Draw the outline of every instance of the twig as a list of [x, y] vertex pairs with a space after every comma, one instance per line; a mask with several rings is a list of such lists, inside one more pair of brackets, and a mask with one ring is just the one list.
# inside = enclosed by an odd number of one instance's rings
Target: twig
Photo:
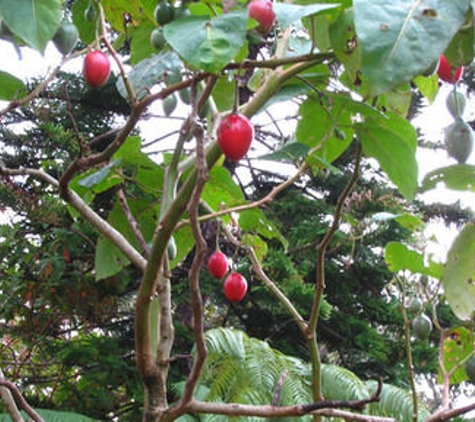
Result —
[[123, 211], [130, 226], [133, 232], [135, 237], [141, 248], [145, 257], [148, 258], [149, 253], [149, 249], [147, 244], [140, 229], [140, 227], [131, 210], [128, 204], [127, 199], [122, 188], [117, 191], [117, 195]]
[[469, 412], [475, 409], [475, 401], [467, 405], [452, 409], [444, 409], [435, 413], [425, 420], [425, 422], [443, 422], [464, 414]]
[[[66, 202], [73, 207], [82, 215], [84, 219], [90, 223], [103, 235], [118, 247], [121, 251], [139, 270], [144, 271], [146, 263], [146, 261], [128, 241], [123, 235], [95, 212], [84, 202], [80, 196], [70, 189], [68, 191]], [[32, 169], [12, 169], [0, 166], [0, 174], [15, 175], [27, 175], [42, 180], [55, 187], [59, 187], [59, 182], [54, 178], [42, 170]]]
[[36, 422], [44, 422], [40, 415], [29, 405], [17, 387], [14, 383], [4, 378], [0, 378], [0, 386], [6, 387], [11, 393], [15, 400], [22, 409]]

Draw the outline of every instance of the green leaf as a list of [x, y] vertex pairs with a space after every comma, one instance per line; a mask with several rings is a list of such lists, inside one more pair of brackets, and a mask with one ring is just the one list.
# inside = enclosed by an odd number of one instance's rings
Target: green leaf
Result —
[[[351, 118], [351, 114], [349, 110], [343, 106], [343, 102], [336, 97], [336, 102], [328, 98], [322, 98], [318, 96], [312, 96], [302, 103], [299, 110], [300, 117], [296, 131], [296, 137], [299, 143], [306, 145], [311, 149], [320, 148], [313, 154], [329, 164], [340, 155], [348, 146], [352, 139]], [[335, 127], [341, 126], [345, 136], [344, 140], [338, 138], [335, 134]], [[320, 167], [321, 162], [316, 162], [314, 159], [312, 165]]]
[[228, 208], [237, 205], [245, 203], [243, 194], [239, 186], [235, 182], [227, 169], [222, 167], [214, 166], [209, 173], [209, 179], [203, 191], [202, 198], [213, 210], [219, 210], [223, 205]]
[[268, 154], [258, 157], [258, 159], [263, 160], [275, 161], [293, 163], [298, 160], [306, 156], [309, 150], [308, 146], [298, 142], [290, 142], [279, 149], [272, 153]]
[[135, 28], [131, 36], [132, 37], [131, 48], [131, 56], [130, 61], [133, 66], [138, 63], [142, 60], [148, 57], [157, 52], [152, 46], [150, 40], [150, 35], [152, 31], [156, 26], [153, 22], [145, 22], [139, 26], [140, 27]]
[[[170, 74], [176, 68], [181, 66], [181, 61], [174, 52], [166, 51], [150, 57], [141, 61], [129, 72], [128, 77], [138, 99], [141, 99], [147, 95], [155, 84], [163, 77], [167, 74]], [[119, 92], [123, 98], [128, 99], [128, 95], [122, 78], [118, 80], [116, 85]]]
[[88, 44], [92, 43], [95, 39], [95, 34], [96, 22], [89, 22], [85, 19], [84, 14], [85, 11], [89, 5], [90, 0], [76, 0], [72, 6], [72, 16], [73, 22], [76, 26], [79, 33], [79, 37], [83, 43]]
[[44, 52], [47, 42], [51, 40], [59, 26], [61, 19], [61, 12], [62, 0], [0, 0], [0, 15], [9, 29], [31, 47], [42, 53]]
[[259, 208], [245, 210], [239, 214], [239, 226], [244, 232], [255, 233], [268, 239], [278, 239], [285, 248], [289, 245], [287, 240], [276, 227], [265, 215]]
[[444, 268], [442, 276], [442, 281], [446, 297], [451, 308], [457, 317], [463, 320], [469, 320], [472, 316], [475, 306], [475, 225], [469, 222], [462, 230], [453, 243], [448, 253], [447, 262]]
[[343, 11], [340, 16], [330, 27], [330, 38], [335, 54], [344, 66], [349, 78], [353, 81], [357, 80], [359, 77], [359, 73], [361, 70], [361, 45], [357, 41], [354, 25], [354, 17], [353, 8], [350, 8]]
[[361, 140], [364, 153], [369, 156], [376, 158], [382, 168], [391, 180], [398, 188], [404, 197], [410, 200], [414, 198], [415, 190], [417, 185], [418, 169], [416, 158], [417, 136], [415, 128], [403, 118], [394, 114], [388, 113], [388, 119], [377, 118], [368, 118], [362, 123], [356, 125], [357, 136]]
[[442, 183], [449, 189], [475, 192], [475, 166], [467, 164], [457, 164], [446, 167], [437, 169], [427, 174], [424, 178], [419, 191], [424, 192], [435, 188]]
[[443, 265], [426, 258], [420, 253], [399, 242], [389, 242], [386, 247], [385, 252], [385, 259], [390, 270], [395, 272], [404, 270], [408, 270], [414, 273], [418, 273], [440, 279], [442, 272]]
[[421, 93], [429, 102], [429, 103], [433, 103], [436, 97], [439, 90], [439, 86], [437, 74], [435, 74], [430, 77], [418, 76], [413, 81]]
[[204, 16], [190, 16], [172, 22], [164, 26], [164, 35], [168, 42], [179, 55], [188, 63], [197, 70], [203, 70], [210, 73], [217, 73], [236, 57], [245, 43], [247, 30], [247, 9], [232, 12], [210, 19]]
[[446, 2], [437, 0], [418, 1], [408, 0], [400, 0], [396, 2], [389, 2], [385, 0], [372, 0], [370, 8], [366, 0], [354, 0], [355, 25], [359, 41], [362, 46], [362, 67], [363, 79], [367, 82], [370, 96], [375, 96], [388, 91], [393, 87], [401, 83], [409, 81], [426, 70], [444, 51], [453, 37], [464, 23], [469, 9], [469, 1]]
[[[94, 172], [93, 173], [79, 179], [78, 184], [87, 188], [95, 187], [103, 182], [110, 175], [112, 170], [120, 165], [122, 159], [116, 159], [111, 162], [99, 170]], [[118, 176], [119, 182], [123, 179], [120, 177]], [[111, 187], [109, 183], [107, 187]], [[104, 190], [99, 190], [100, 192]]]
[[10, 101], [15, 99], [19, 99], [26, 95], [27, 91], [27, 88], [23, 82], [23, 81], [12, 75], [4, 71], [0, 71], [0, 100]]
[[[443, 344], [443, 361], [445, 370], [450, 371], [454, 371], [450, 379], [450, 384], [457, 384], [468, 379], [463, 365], [459, 364], [470, 355], [473, 350], [473, 333], [465, 327], [459, 326], [450, 329], [445, 338]], [[440, 370], [438, 378], [440, 384], [443, 382]]]
[[118, 273], [126, 266], [130, 263], [127, 257], [108, 239], [102, 236], [100, 236], [97, 242], [95, 253], [95, 262], [94, 266], [95, 270], [95, 279], [98, 280], [104, 279], [112, 276]]
[[107, 21], [112, 25], [114, 29], [120, 32], [125, 32], [124, 17], [126, 15], [130, 16], [131, 20], [137, 25], [146, 20], [152, 21], [153, 17], [149, 14], [145, 16], [145, 12], [149, 12], [148, 8], [143, 8], [142, 1], [140, 0], [101, 0], [101, 4], [104, 9]]
[[276, 2], [274, 5], [274, 11], [276, 15], [276, 18], [280, 26], [284, 29], [288, 27], [291, 24], [307, 16], [313, 15], [327, 10], [332, 9], [339, 7], [339, 4], [322, 4], [300, 5], [285, 3]]

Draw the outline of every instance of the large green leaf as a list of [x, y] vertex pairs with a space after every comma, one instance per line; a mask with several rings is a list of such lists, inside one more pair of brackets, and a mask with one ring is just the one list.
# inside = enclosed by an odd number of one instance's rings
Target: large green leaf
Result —
[[60, 24], [61, 18], [61, 12], [62, 0], [0, 0], [0, 15], [10, 30], [22, 39], [31, 47], [43, 53], [47, 43], [52, 38]]
[[440, 279], [442, 272], [443, 265], [426, 258], [420, 253], [399, 242], [389, 242], [386, 247], [385, 252], [385, 259], [390, 270], [395, 272], [403, 270], [408, 270], [414, 273], [418, 273], [434, 277]]
[[224, 14], [212, 19], [205, 16], [191, 16], [174, 21], [164, 26], [164, 35], [168, 42], [180, 55], [184, 60], [196, 69], [212, 73], [217, 73], [236, 57], [245, 43], [247, 30], [247, 9]]
[[85, 11], [90, 4], [90, 0], [76, 0], [72, 6], [72, 16], [73, 22], [76, 26], [78, 30], [80, 39], [87, 45], [95, 40], [96, 28], [96, 22], [90, 22], [85, 19], [84, 14]]
[[427, 174], [424, 178], [420, 187], [420, 191], [424, 192], [436, 188], [439, 184], [444, 183], [447, 188], [449, 189], [475, 192], [475, 166], [467, 164], [456, 164], [446, 167], [437, 169]]
[[356, 125], [356, 130], [358, 137], [362, 143], [364, 153], [369, 156], [376, 158], [380, 165], [405, 198], [411, 200], [414, 196], [417, 184], [418, 170], [416, 159], [417, 136], [415, 128], [403, 118], [394, 114], [388, 113], [388, 119], [378, 118], [368, 118], [363, 122]]
[[[164, 76], [173, 72], [173, 70], [181, 66], [181, 61], [177, 55], [173, 52], [167, 51], [152, 56], [139, 62], [129, 73], [128, 77], [138, 99], [141, 99], [150, 92], [151, 88]], [[116, 86], [120, 94], [126, 99], [128, 99], [128, 94], [122, 79], [118, 79]]]
[[23, 81], [8, 73], [0, 70], [0, 100], [4, 100], [9, 101], [14, 99], [18, 99], [22, 97], [27, 93], [27, 89]]
[[362, 46], [362, 67], [364, 80], [368, 83], [369, 95], [378, 95], [389, 90], [400, 83], [408, 81], [425, 71], [444, 52], [452, 38], [464, 23], [469, 9], [469, 0], [452, 1], [430, 0], [423, 1], [405, 0], [400, 0], [392, 2], [385, 0], [373, 0], [370, 6], [366, 0], [354, 0], [355, 25], [358, 39]]
[[313, 15], [322, 12], [326, 10], [333, 9], [340, 6], [337, 4], [321, 4], [299, 5], [287, 3], [276, 2], [274, 5], [274, 9], [276, 16], [278, 22], [281, 27], [285, 29], [291, 24], [307, 16]]
[[462, 230], [453, 243], [448, 253], [446, 266], [444, 268], [442, 276], [442, 282], [447, 300], [452, 310], [458, 318], [465, 320], [469, 320], [472, 316], [475, 306], [475, 225], [469, 222]]

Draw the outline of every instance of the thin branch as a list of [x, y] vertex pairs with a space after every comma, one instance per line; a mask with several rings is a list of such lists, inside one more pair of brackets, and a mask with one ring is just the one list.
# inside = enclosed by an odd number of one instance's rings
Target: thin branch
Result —
[[[205, 402], [193, 400], [187, 408], [185, 412], [190, 413], [217, 414], [232, 416], [247, 416], [275, 418], [285, 417], [300, 416], [310, 414], [323, 415], [330, 410], [337, 409], [349, 409], [358, 411], [362, 411], [370, 403], [380, 401], [381, 382], [379, 379], [377, 391], [370, 398], [359, 400], [324, 400], [310, 404], [303, 404], [288, 406], [258, 405], [252, 405], [233, 403], [223, 403]], [[396, 420], [389, 418], [383, 418], [364, 415], [346, 412], [347, 417], [343, 418], [349, 420], [364, 416], [364, 419], [357, 419], [361, 421], [376, 422], [392, 422]]]
[[444, 409], [435, 413], [425, 420], [425, 422], [443, 422], [464, 414], [469, 412], [475, 409], [475, 402], [457, 408], [451, 409]]
[[198, 218], [198, 214], [201, 195], [209, 176], [204, 150], [204, 135], [203, 130], [200, 126], [196, 126], [194, 132], [196, 140], [197, 158], [197, 166], [198, 176], [188, 209], [190, 216], [191, 226], [195, 242], [195, 256], [189, 272], [191, 301], [193, 310], [193, 328], [197, 353], [192, 370], [186, 382], [180, 403], [185, 405], [192, 401], [194, 391], [206, 359], [207, 351], [204, 335], [203, 304], [199, 283], [200, 270], [201, 270], [207, 250], [207, 244], [202, 234]]
[[[144, 271], [146, 263], [146, 261], [128, 241], [124, 236], [106, 221], [102, 218], [84, 202], [82, 198], [69, 188], [66, 202], [78, 211], [84, 219], [94, 226], [98, 231], [118, 247], [124, 254], [139, 270]], [[55, 187], [59, 187], [59, 182], [54, 178], [42, 170], [32, 169], [12, 169], [4, 167], [0, 167], [0, 174], [4, 174], [16, 176], [31, 176], [44, 181]]]
[[[25, 422], [15, 402], [12, 392], [6, 387], [0, 387], [0, 398], [2, 398], [8, 413], [12, 419], [13, 422]], [[4, 379], [4, 373], [0, 367], [0, 379]]]
[[149, 253], [149, 249], [147, 244], [140, 229], [140, 227], [131, 210], [128, 204], [127, 199], [125, 196], [123, 189], [118, 189], [117, 194], [121, 207], [125, 215], [129, 225], [131, 228], [137, 241], [141, 248], [146, 258], [147, 258]]
[[4, 378], [0, 378], [0, 385], [8, 389], [11, 393], [15, 400], [22, 409], [31, 417], [33, 421], [38, 422], [44, 422], [40, 415], [29, 405], [21, 393], [16, 385], [12, 382]]

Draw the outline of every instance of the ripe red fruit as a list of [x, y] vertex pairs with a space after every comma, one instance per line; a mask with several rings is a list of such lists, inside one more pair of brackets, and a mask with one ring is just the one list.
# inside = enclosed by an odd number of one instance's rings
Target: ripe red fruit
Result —
[[110, 72], [110, 62], [106, 54], [99, 50], [95, 50], [87, 54], [84, 61], [83, 70], [83, 74], [87, 82], [90, 86], [94, 88], [98, 88], [104, 85], [108, 79]]
[[215, 251], [210, 257], [208, 261], [208, 269], [211, 274], [215, 277], [220, 279], [224, 277], [228, 270], [228, 261], [226, 256], [223, 252]]
[[230, 160], [237, 161], [246, 155], [250, 147], [253, 137], [253, 127], [247, 117], [238, 113], [232, 113], [224, 118], [219, 125], [217, 133], [220, 147], [226, 157]]
[[248, 6], [248, 13], [250, 17], [257, 21], [259, 25], [258, 30], [264, 34], [268, 34], [274, 25], [275, 21], [275, 14], [273, 8], [273, 4], [271, 0], [252, 0]]
[[441, 55], [439, 59], [439, 63], [437, 69], [437, 73], [440, 80], [450, 83], [454, 84], [458, 82], [462, 75], [464, 68], [461, 66], [454, 70], [446, 58], [445, 55]]
[[241, 274], [233, 272], [225, 279], [224, 284], [224, 293], [227, 298], [230, 302], [234, 302], [241, 301], [244, 297], [247, 291], [247, 282]]

